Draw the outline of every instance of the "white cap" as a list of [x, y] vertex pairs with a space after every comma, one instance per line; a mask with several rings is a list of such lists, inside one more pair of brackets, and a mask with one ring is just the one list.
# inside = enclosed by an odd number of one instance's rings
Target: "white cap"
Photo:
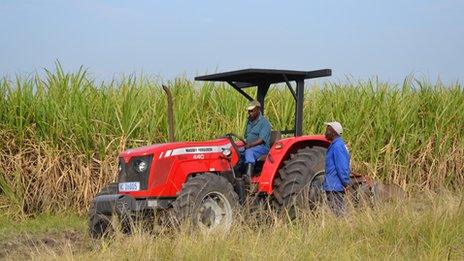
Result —
[[335, 121], [331, 122], [325, 122], [324, 124], [328, 126], [330, 126], [336, 131], [338, 135], [341, 135], [343, 133], [343, 129], [341, 124], [339, 122]]
[[261, 107], [261, 105], [258, 101], [254, 100], [253, 100], [249, 102], [246, 109], [247, 110], [249, 111], [252, 110], [257, 107]]

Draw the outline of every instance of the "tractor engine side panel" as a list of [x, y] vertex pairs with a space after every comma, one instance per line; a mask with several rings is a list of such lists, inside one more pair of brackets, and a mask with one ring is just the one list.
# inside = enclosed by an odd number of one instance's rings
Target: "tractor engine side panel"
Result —
[[[156, 152], [153, 156], [148, 182], [148, 189], [132, 192], [119, 192], [122, 194], [127, 194], [137, 198], [156, 197], [175, 197], [177, 193], [181, 190], [183, 185], [189, 176], [197, 173], [212, 172], [217, 173], [230, 170], [230, 166], [228, 161], [220, 151], [222, 147], [231, 148], [230, 144], [209, 145], [205, 145], [193, 147], [183, 147], [171, 150], [165, 150]], [[231, 163], [233, 167], [238, 161], [239, 156], [232, 150]]]

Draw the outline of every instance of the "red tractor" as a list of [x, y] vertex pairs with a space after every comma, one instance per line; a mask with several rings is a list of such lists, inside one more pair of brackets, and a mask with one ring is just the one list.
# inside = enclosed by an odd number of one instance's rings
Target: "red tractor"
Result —
[[[92, 236], [99, 237], [109, 228], [111, 215], [130, 217], [140, 213], [156, 213], [160, 211], [170, 211], [178, 221], [188, 221], [201, 229], [211, 230], [219, 228], [228, 229], [232, 222], [234, 213], [243, 202], [252, 195], [256, 199], [270, 199], [276, 207], [290, 211], [298, 206], [310, 206], [318, 202], [322, 196], [321, 189], [324, 176], [324, 156], [329, 143], [323, 135], [303, 135], [302, 131], [304, 88], [304, 81], [307, 79], [330, 76], [332, 70], [300, 71], [257, 69], [247, 69], [197, 77], [194, 80], [226, 82], [249, 100], [254, 100], [242, 89], [253, 87], [257, 88], [256, 100], [261, 103], [263, 112], [265, 108], [265, 97], [271, 84], [285, 83], [295, 100], [295, 124], [293, 130], [272, 131], [270, 152], [255, 165], [254, 175], [249, 182], [244, 182], [242, 174], [237, 172], [237, 165], [239, 161], [239, 147], [246, 145], [242, 139], [233, 134], [227, 134], [221, 138], [200, 142], [178, 142], [159, 144], [124, 151], [119, 155], [118, 180], [105, 188], [93, 199], [89, 214], [89, 228]], [[281, 138], [281, 134], [292, 134], [291, 138]], [[296, 89], [292, 87], [291, 82], [296, 82]]]

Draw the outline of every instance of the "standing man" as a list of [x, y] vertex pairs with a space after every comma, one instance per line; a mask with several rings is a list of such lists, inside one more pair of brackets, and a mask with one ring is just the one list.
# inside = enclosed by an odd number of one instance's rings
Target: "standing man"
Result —
[[248, 115], [248, 120], [247, 122], [244, 136], [246, 143], [243, 150], [241, 150], [241, 163], [245, 163], [246, 167], [246, 175], [251, 179], [253, 172], [255, 163], [258, 158], [268, 153], [270, 148], [271, 126], [269, 122], [261, 113], [261, 104], [257, 101], [254, 100], [249, 103], [247, 107]]
[[338, 216], [342, 216], [345, 210], [344, 201], [345, 188], [350, 184], [350, 156], [344, 141], [341, 136], [343, 131], [342, 125], [337, 121], [325, 123], [326, 127], [325, 136], [331, 143], [326, 153], [325, 172], [325, 179], [323, 185], [323, 187], [326, 192], [328, 203], [333, 212]]

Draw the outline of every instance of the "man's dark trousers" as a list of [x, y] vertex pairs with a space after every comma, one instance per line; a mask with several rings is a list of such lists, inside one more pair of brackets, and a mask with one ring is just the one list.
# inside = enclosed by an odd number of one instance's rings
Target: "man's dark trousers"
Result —
[[344, 201], [344, 192], [332, 191], [326, 191], [327, 198], [329, 207], [330, 207], [334, 214], [339, 217], [344, 215], [345, 210]]

